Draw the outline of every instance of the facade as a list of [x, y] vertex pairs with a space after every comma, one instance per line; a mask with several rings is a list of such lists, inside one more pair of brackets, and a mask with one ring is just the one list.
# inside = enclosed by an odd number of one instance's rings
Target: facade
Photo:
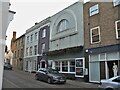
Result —
[[[13, 51], [13, 60], [12, 60], [12, 64], [14, 68], [19, 69], [19, 70], [23, 70], [23, 59], [24, 59], [23, 57], [24, 57], [24, 43], [25, 41], [24, 41], [25, 40], [25, 34], [21, 35], [20, 37], [16, 38], [16, 35], [15, 32], [13, 32], [13, 39], [12, 40], [15, 40], [11, 43], [12, 51]], [[16, 39], [15, 38], [16, 38]]]
[[[45, 42], [43, 41], [45, 40], [41, 39], [40, 34], [41, 36], [41, 30], [43, 30], [43, 32], [47, 32], [45, 28], [49, 28], [46, 26], [46, 27], [43, 25], [47, 25], [48, 19], [48, 18], [38, 23], [34, 23], [36, 24], [32, 27], [30, 29], [26, 30], [25, 37], [25, 46], [24, 53], [25, 51], [24, 56], [24, 70], [30, 72], [35, 72], [38, 68], [42, 67], [40, 65], [40, 61], [41, 61], [44, 50], [43, 50], [41, 54], [41, 44]], [[45, 49], [45, 45], [44, 48], [42, 49]]]
[[[89, 2], [85, 4], [84, 5], [84, 35], [85, 43], [84, 41], [85, 48], [85, 52], [86, 68], [89, 68], [89, 81], [92, 82], [100, 82], [101, 79], [106, 79], [110, 78], [114, 76], [113, 67], [114, 62], [117, 65], [118, 69], [117, 74], [120, 74], [120, 5], [119, 5], [120, 3], [114, 2]], [[120, 0], [114, 0], [116, 1], [120, 1]]]
[[59, 73], [63, 73], [69, 77], [69, 76], [78, 77], [84, 78], [84, 72], [85, 68], [84, 68], [85, 63], [84, 58], [83, 48], [84, 44], [84, 38], [83, 18], [83, 2], [77, 2], [73, 4], [61, 11], [52, 16], [50, 22], [51, 20], [50, 27], [50, 41], [49, 45], [48, 60], [48, 67], [50, 67], [58, 69], [61, 72]]
[[49, 42], [50, 28], [50, 18], [51, 17], [47, 18], [44, 24], [40, 27], [39, 35], [38, 38], [39, 36], [38, 45], [38, 53], [40, 56], [39, 55], [38, 60], [37, 64], [38, 68], [46, 68], [48, 64], [48, 56], [47, 56], [49, 48]]
[[0, 57], [0, 72], [1, 70], [0, 77], [0, 89], [2, 89], [2, 84], [3, 76], [3, 72], [4, 58], [5, 45], [6, 31], [11, 20], [12, 22], [13, 18], [13, 14], [14, 16], [15, 12], [9, 10], [10, 5], [9, 1], [6, 1], [0, 0], [0, 48], [1, 46], [0, 54], [1, 52]]

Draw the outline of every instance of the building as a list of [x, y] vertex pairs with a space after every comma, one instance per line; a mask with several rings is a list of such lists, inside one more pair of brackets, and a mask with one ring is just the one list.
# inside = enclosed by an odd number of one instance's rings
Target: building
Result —
[[16, 38], [16, 32], [13, 32], [13, 37], [11, 41], [11, 49], [13, 53], [13, 57], [12, 64], [14, 68], [21, 70], [23, 70], [23, 66], [24, 52], [24, 46], [25, 38], [25, 34], [21, 35], [20, 37]]
[[51, 15], [50, 32], [50, 40], [49, 44], [48, 61], [48, 67], [50, 67], [58, 69], [60, 73], [64, 73], [65, 75], [69, 77], [84, 78], [85, 63], [83, 50], [84, 46], [84, 35], [83, 18], [83, 2], [77, 2], [73, 4], [59, 12], [52, 16]]
[[101, 79], [106, 79], [110, 78], [114, 76], [113, 73], [113, 63], [115, 63], [117, 65], [118, 69], [118, 74], [120, 74], [120, 0], [114, 0], [117, 2], [88, 2], [85, 4], [84, 5], [84, 37], [85, 41], [84, 42], [85, 50], [85, 54], [86, 68], [89, 68], [89, 82], [100, 82]]
[[43, 25], [41, 25], [39, 33], [39, 34], [38, 38], [39, 36], [38, 44], [38, 53], [40, 56], [38, 58], [37, 64], [38, 68], [46, 68], [48, 64], [48, 56], [47, 56], [49, 49], [49, 42], [50, 28], [50, 18], [51, 17], [47, 18]]
[[[47, 33], [48, 35], [47, 31], [49, 26], [47, 26], [47, 25], [49, 18], [46, 19], [38, 23], [35, 23], [35, 25], [27, 30], [26, 29], [25, 38], [25, 46], [24, 53], [25, 51], [24, 56], [24, 70], [30, 72], [34, 72], [40, 67], [41, 67], [40, 65], [40, 61], [43, 60], [43, 53], [44, 53], [45, 56], [45, 53], [44, 52], [47, 50], [49, 50], [47, 49], [49, 48], [45, 49], [46, 45], [45, 47], [46, 38], [45, 38], [46, 36]], [[46, 65], [45, 62], [44, 64]], [[45, 43], [44, 41], [45, 40]]]
[[0, 89], [2, 89], [2, 84], [3, 76], [3, 72], [4, 58], [5, 45], [6, 31], [10, 22], [12, 21], [14, 16], [15, 12], [9, 10], [10, 4], [8, 0], [6, 1], [7, 0], [2, 1], [4, 0], [0, 0], [0, 48], [1, 46], [0, 54], [1, 52], [0, 57], [0, 72], [1, 70], [0, 77]]

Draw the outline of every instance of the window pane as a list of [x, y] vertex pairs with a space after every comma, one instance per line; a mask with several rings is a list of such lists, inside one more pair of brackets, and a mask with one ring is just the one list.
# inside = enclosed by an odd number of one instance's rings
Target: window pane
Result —
[[98, 29], [99, 28], [92, 30], [92, 35], [98, 35], [99, 34]]
[[99, 42], [99, 35], [95, 36], [92, 38], [92, 42]]
[[83, 75], [83, 68], [76, 68], [76, 75], [84, 76]]
[[120, 30], [118, 30], [118, 36], [120, 39]]
[[120, 29], [120, 22], [117, 22], [117, 29]]
[[68, 72], [68, 61], [62, 61], [62, 71]]
[[83, 67], [83, 59], [79, 59], [77, 60], [76, 61], [76, 67]]
[[75, 72], [75, 60], [71, 61], [69, 61], [70, 63], [70, 72]]

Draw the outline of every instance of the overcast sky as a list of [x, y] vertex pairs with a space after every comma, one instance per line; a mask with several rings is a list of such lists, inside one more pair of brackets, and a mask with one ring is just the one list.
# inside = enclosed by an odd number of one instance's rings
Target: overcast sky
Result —
[[[17, 33], [17, 37], [18, 37], [25, 33], [25, 31], [31, 27], [36, 23], [34, 22], [39, 22], [50, 16], [51, 16], [62, 10], [72, 4], [80, 0], [58, 0], [60, 1], [56, 0], [10, 0], [11, 6], [10, 5], [10, 10], [12, 10], [16, 12], [15, 16], [14, 14], [14, 18], [13, 20], [10, 24], [7, 31], [7, 39], [6, 43], [9, 49], [10, 49], [10, 45], [12, 37], [13, 31], [16, 31]], [[89, 0], [84, 0], [87, 1]]]

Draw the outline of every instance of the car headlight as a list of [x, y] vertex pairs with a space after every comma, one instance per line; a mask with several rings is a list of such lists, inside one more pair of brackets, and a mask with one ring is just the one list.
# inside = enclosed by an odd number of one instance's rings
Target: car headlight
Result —
[[53, 75], [53, 79], [58, 79], [58, 77], [54, 76]]

